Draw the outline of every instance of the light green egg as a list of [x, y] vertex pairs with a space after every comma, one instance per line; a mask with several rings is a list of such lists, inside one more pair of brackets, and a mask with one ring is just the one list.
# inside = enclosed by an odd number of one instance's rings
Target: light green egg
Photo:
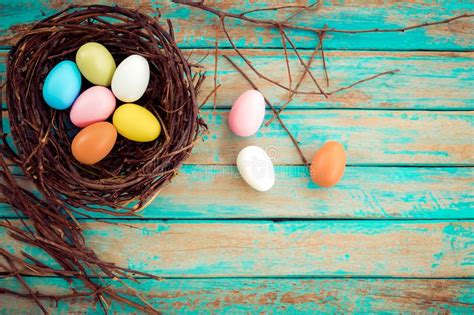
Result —
[[99, 43], [93, 42], [89, 42], [80, 47], [76, 54], [76, 63], [81, 73], [87, 80], [96, 85], [106, 86], [110, 86], [112, 78], [116, 68], [116, 64], [111, 54], [106, 47]]

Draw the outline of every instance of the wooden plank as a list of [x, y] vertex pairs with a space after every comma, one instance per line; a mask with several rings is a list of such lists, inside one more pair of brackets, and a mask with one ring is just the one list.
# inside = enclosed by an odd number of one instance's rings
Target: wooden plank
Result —
[[[252, 221], [124, 221], [138, 227], [134, 229], [121, 225], [113, 225], [101, 222], [86, 222], [84, 234], [89, 246], [94, 249], [103, 260], [161, 276], [189, 277], [321, 276], [420, 277], [433, 278], [471, 277], [474, 273], [474, 221], [427, 221], [422, 223], [414, 221], [288, 221], [284, 222]], [[0, 233], [4, 248], [16, 253], [23, 250], [41, 261], [55, 265], [43, 252], [15, 241], [1, 228]], [[18, 220], [14, 220], [15, 224], [20, 224]]]
[[[294, 19], [294, 24], [309, 27], [323, 27], [327, 24], [330, 27], [349, 29], [395, 28], [422, 23], [428, 21], [437, 21], [457, 15], [474, 11], [474, 3], [470, 1], [434, 1], [418, 3], [413, 2], [345, 0], [346, 1], [326, 1], [319, 10], [313, 10]], [[455, 21], [451, 24], [434, 26], [424, 29], [418, 29], [403, 33], [351, 34], [327, 34], [325, 44], [326, 49], [377, 50], [472, 50], [474, 45], [472, 33], [474, 18]], [[157, 7], [163, 13], [163, 18], [170, 18], [174, 23], [176, 38], [182, 47], [214, 47], [216, 17], [208, 13], [166, 1], [158, 3], [131, 0], [119, 2], [123, 6], [135, 8], [157, 17]], [[11, 1], [3, 0], [2, 4], [0, 27], [3, 31], [0, 37], [0, 45], [11, 45], [36, 21], [65, 8], [69, 5], [69, 1], [33, 1], [25, 0]], [[228, 19], [227, 27], [236, 44], [241, 47], [282, 47], [278, 31], [261, 26], [255, 26]], [[251, 9], [276, 6], [275, 2], [267, 1], [206, 1], [210, 6], [225, 10], [230, 10], [236, 13]], [[298, 47], [311, 48], [315, 46], [316, 36], [312, 33], [301, 31], [292, 31], [288, 33]], [[272, 11], [253, 13], [253, 17], [272, 18], [282, 20], [295, 10], [276, 14]], [[286, 1], [278, 1], [278, 5], [288, 4], [307, 5], [308, 1]], [[221, 31], [219, 44], [223, 47], [230, 47]], [[94, 2], [110, 4], [116, 2], [108, 0]], [[90, 2], [82, 0], [73, 2], [77, 4]]]
[[[307, 279], [171, 279], [158, 282], [146, 279], [139, 284], [127, 281], [128, 285], [140, 291], [154, 307], [165, 314], [180, 313], [191, 314], [214, 313], [234, 314], [261, 313], [352, 313], [437, 313], [466, 314], [474, 312], [474, 280], [427, 280], [405, 279]], [[43, 302], [48, 311], [54, 313], [95, 314], [102, 309], [89, 298], [76, 298], [59, 301], [57, 306], [55, 302]], [[0, 300], [0, 313], [40, 314], [38, 309], [31, 300], [8, 296]], [[26, 277], [26, 282], [34, 287], [50, 294], [67, 292], [71, 285], [58, 278], [46, 278]], [[112, 302], [109, 313], [135, 313], [135, 309]], [[2, 285], [14, 290], [22, 290], [21, 286], [15, 279], [4, 279]], [[126, 293], [128, 289], [116, 281], [108, 281]], [[83, 289], [75, 280], [71, 287]]]
[[[255, 191], [242, 181], [235, 166], [184, 165], [177, 176], [164, 188], [156, 199], [140, 214], [147, 219], [166, 218], [170, 219], [249, 218], [318, 218], [417, 219], [474, 219], [474, 168], [422, 168], [348, 167], [343, 180], [336, 186], [330, 189], [322, 189], [311, 183], [307, 169], [303, 166], [276, 166], [276, 185], [268, 192], [263, 194]], [[7, 204], [0, 204], [0, 216], [9, 217], [17, 217]], [[111, 218], [100, 213], [90, 213], [96, 218]], [[32, 184], [25, 184], [29, 189], [33, 190]]]
[[[286, 110], [282, 116], [288, 128], [300, 142], [300, 146], [307, 159], [311, 161], [313, 155], [326, 141], [333, 140], [341, 142], [347, 151], [348, 165], [369, 165], [373, 166], [384, 165], [442, 165], [449, 166], [474, 165], [474, 112], [398, 111], [342, 110]], [[234, 164], [239, 151], [247, 145], [257, 145], [265, 149], [275, 165], [289, 165], [302, 164], [301, 159], [287, 134], [277, 122], [267, 127], [262, 127], [255, 136], [244, 138], [235, 136], [227, 126], [228, 111], [219, 111], [205, 110], [201, 113], [209, 128], [209, 134], [205, 135], [203, 141], [197, 143], [186, 163], [191, 164]], [[3, 124], [7, 125], [8, 114], [3, 111]], [[267, 112], [266, 119], [270, 118], [271, 114]]]
[[[474, 110], [474, 93], [472, 87], [474, 73], [471, 69], [474, 63], [474, 53], [434, 52], [362, 52], [328, 51], [326, 55], [331, 84], [327, 91], [331, 91], [343, 86], [347, 86], [366, 77], [389, 70], [400, 69], [399, 73], [382, 77], [355, 87], [350, 90], [332, 95], [327, 99], [319, 95], [297, 95], [287, 108], [304, 109], [343, 108], [407, 109]], [[222, 85], [217, 94], [216, 108], [229, 108], [237, 97], [251, 87], [234, 68], [220, 56], [218, 66], [217, 79]], [[286, 64], [281, 51], [271, 50], [250, 49], [244, 51], [258, 70], [283, 84], [288, 84]], [[222, 50], [219, 54], [231, 56], [246, 72], [273, 104], [278, 107], [286, 102], [288, 95], [286, 91], [256, 76], [235, 53], [229, 50]], [[206, 50], [193, 50], [191, 60], [195, 62], [203, 60], [202, 65], [208, 76], [200, 93], [198, 101], [200, 105], [213, 89], [214, 63], [213, 52]], [[295, 56], [291, 54], [290, 61], [294, 85], [299, 79], [304, 70]], [[318, 57], [311, 68], [316, 78], [323, 82], [321, 62]], [[5, 76], [7, 51], [3, 50], [0, 54], [0, 76]], [[307, 77], [299, 90], [306, 91], [315, 91], [314, 83]], [[204, 107], [210, 108], [214, 107], [213, 98], [210, 98]], [[306, 51], [301, 53], [307, 60], [312, 52]], [[6, 109], [5, 99], [1, 102]], [[191, 50], [186, 50], [187, 55]], [[207, 54], [208, 58], [203, 59]]]
[[[474, 64], [474, 53], [434, 52], [368, 52], [328, 51], [325, 55], [330, 78], [330, 87], [324, 87], [326, 91], [332, 91], [376, 74], [391, 70], [400, 69], [399, 73], [382, 77], [355, 87], [349, 90], [332, 95], [327, 99], [320, 95], [297, 95], [287, 108], [304, 109], [347, 108], [392, 109], [435, 109], [450, 110], [454, 109], [469, 110], [474, 109], [474, 93], [472, 87], [474, 74], [471, 70]], [[222, 85], [217, 94], [216, 108], [229, 108], [241, 93], [251, 87], [228, 61], [221, 57], [223, 55], [230, 56], [249, 76], [274, 106], [279, 107], [287, 102], [288, 92], [260, 78], [250, 70], [246, 64], [232, 50], [222, 50], [220, 54], [216, 81]], [[243, 51], [256, 69], [278, 82], [288, 85], [288, 77], [285, 59], [281, 51], [252, 49]], [[192, 60], [199, 61], [208, 53], [211, 55], [202, 62], [208, 77], [203, 86], [200, 96], [200, 104], [213, 89], [214, 64], [213, 51], [194, 50]], [[293, 86], [298, 82], [304, 70], [295, 56], [291, 55], [289, 59], [292, 76]], [[318, 57], [310, 69], [319, 82], [324, 82], [324, 75], [320, 59]], [[299, 90], [306, 91], [317, 91], [313, 82], [307, 74]], [[311, 52], [307, 51], [301, 53], [305, 60], [309, 60]], [[213, 97], [204, 105], [208, 108], [213, 107]]]
[[[300, 146], [309, 162], [315, 153], [326, 141], [333, 140], [341, 142], [347, 151], [348, 165], [434, 165], [438, 164], [449, 165], [472, 165], [474, 161], [474, 116], [472, 112], [429, 112], [344, 110], [315, 110], [311, 111], [297, 110], [286, 110], [282, 116], [287, 127], [300, 142]], [[227, 125], [228, 112], [217, 112], [205, 111], [201, 114], [210, 127], [210, 135], [205, 136], [205, 141], [197, 144], [187, 162], [191, 164], [234, 164], [238, 152], [244, 147], [250, 145], [258, 145], [267, 151], [276, 165], [301, 164], [301, 160], [292, 142], [281, 126], [276, 122], [267, 127], [262, 127], [256, 136], [245, 138], [234, 136]], [[268, 113], [266, 119], [272, 117]]]

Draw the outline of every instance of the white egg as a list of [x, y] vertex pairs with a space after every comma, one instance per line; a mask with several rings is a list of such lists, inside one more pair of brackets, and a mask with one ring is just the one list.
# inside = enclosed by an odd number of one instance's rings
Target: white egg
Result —
[[145, 58], [139, 55], [131, 55], [122, 61], [114, 72], [111, 85], [112, 91], [118, 99], [124, 102], [133, 102], [142, 97], [146, 90], [149, 82], [150, 74], [149, 64]]
[[250, 186], [256, 190], [264, 192], [272, 188], [275, 182], [275, 174], [273, 164], [270, 158], [264, 150], [257, 146], [248, 146], [240, 151], [237, 157], [237, 167], [242, 177]]

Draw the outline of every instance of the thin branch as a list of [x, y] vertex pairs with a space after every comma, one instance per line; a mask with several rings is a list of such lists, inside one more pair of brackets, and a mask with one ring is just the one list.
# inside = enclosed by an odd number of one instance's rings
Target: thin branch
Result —
[[[288, 104], [292, 101], [295, 94], [296, 93], [292, 92], [291, 93], [289, 97], [285, 103], [278, 109], [276, 113], [273, 113], [273, 115], [265, 124], [265, 126], [269, 126], [280, 113], [285, 109]], [[315, 48], [312, 53], [308, 62], [308, 68], [309, 68], [317, 53], [321, 46], [321, 42], [319, 42], [319, 43]], [[295, 88], [297, 91], [307, 74], [307, 69], [305, 68]]]
[[291, 9], [295, 8], [304, 9], [308, 8], [308, 6], [298, 5], [286, 5], [284, 6], [279, 6], [275, 7], [263, 8], [255, 9], [243, 12], [239, 14], [239, 16], [243, 16], [252, 13], [264, 11], [276, 11], [284, 9]]
[[[54, 295], [39, 293], [41, 292], [36, 292], [35, 295], [40, 299], [46, 299], [53, 300], [57, 301], [65, 299], [83, 297], [88, 297], [92, 296], [105, 289], [104, 287], [100, 287], [102, 288], [97, 291], [99, 292], [90, 291], [92, 292], [86, 292], [74, 291], [74, 289], [72, 293], [62, 294], [58, 294]], [[32, 298], [32, 295], [29, 293], [25, 293], [12, 290], [11, 290], [7, 288], [0, 288], [0, 294], [8, 294], [24, 298]]]
[[317, 1], [312, 4], [301, 9], [294, 13], [284, 20], [284, 22], [288, 22], [289, 21], [298, 15], [308, 10], [314, 8], [312, 7], [318, 6], [318, 8], [321, 4], [321, 2], [319, 1]]
[[304, 61], [298, 51], [296, 47], [284, 30], [283, 33], [283, 34], [292, 47], [294, 51], [300, 62], [303, 66], [309, 75], [312, 80], [315, 84], [321, 94], [325, 96], [327, 98], [328, 96], [320, 86], [318, 82], [314, 76], [313, 75], [309, 68]]
[[[283, 30], [280, 28], [279, 30], [282, 43], [284, 51], [285, 58], [287, 70], [288, 78], [288, 83], [290, 90], [292, 87], [292, 80], [291, 71], [289, 63], [287, 48], [286, 41], [285, 37], [283, 33]], [[292, 92], [289, 92], [289, 94], [290, 96]]]
[[45, 308], [33, 290], [26, 282], [23, 278], [21, 274], [17, 273], [16, 274], [17, 269], [9, 257], [5, 255], [2, 255], [9, 265], [12, 270], [12, 273], [14, 273], [16, 277], [26, 290], [27, 290], [31, 297], [41, 310], [44, 314], [48, 314], [47, 310]]
[[[390, 74], [394, 74], [400, 71], [398, 68], [394, 70], [387, 71], [370, 76], [350, 84], [350, 85], [342, 87], [330, 92], [327, 92], [327, 95], [330, 96], [332, 95], [351, 88], [365, 82], [370, 81], [379, 77], [382, 76]], [[273, 122], [275, 118], [279, 116], [291, 101], [293, 99], [294, 95], [294, 93], [291, 98], [286, 101], [273, 115], [264, 125], [268, 126]], [[299, 86], [297, 85], [296, 89]]]
[[199, 109], [201, 109], [206, 103], [213, 94], [215, 95], [217, 90], [221, 87], [221, 84], [218, 85], [214, 88], [213, 89], [206, 97], [198, 108]]
[[246, 16], [216, 9], [208, 6], [201, 2], [195, 2], [191, 0], [172, 0], [176, 3], [198, 8], [214, 14], [222, 18], [227, 17], [244, 20], [255, 24], [271, 26], [276, 28], [281, 27], [289, 29], [302, 30], [318, 33], [325, 31], [328, 32], [354, 34], [363, 33], [386, 32], [404, 32], [408, 30], [449, 23], [460, 19], [474, 17], [474, 14], [466, 13], [450, 18], [442, 20], [430, 22], [426, 22], [409, 26], [397, 28], [390, 28], [384, 29], [378, 28], [355, 30], [331, 28], [315, 28], [293, 25], [283, 22], [267, 19], [259, 19]]
[[279, 87], [288, 91], [297, 93], [300, 91], [295, 91], [272, 79], [271, 79], [263, 74], [254, 67], [250, 61], [243, 54], [240, 50], [235, 44], [229, 34], [226, 28], [224, 18], [226, 17], [221, 17], [220, 19], [223, 31], [234, 50], [256, 75], [265, 80]]
[[326, 85], [328, 88], [330, 84], [329, 81], [329, 77], [327, 69], [327, 67], [324, 50], [324, 46], [323, 44], [325, 32], [323, 32], [318, 35], [321, 47], [321, 55], [323, 66], [324, 73], [325, 75]]
[[369, 77], [362, 79], [351, 84], [347, 86], [339, 88], [333, 91], [328, 93], [328, 95], [332, 95], [339, 92], [350, 89], [351, 88], [362, 83], [372, 80], [378, 77], [390, 74], [392, 74], [396, 73], [400, 71], [399, 69], [395, 69], [395, 70], [386, 71]]
[[218, 56], [219, 36], [219, 23], [216, 23], [215, 32], [215, 41], [214, 60], [214, 70], [213, 83], [214, 85], [212, 90], [216, 92], [213, 95], [213, 107], [214, 111], [216, 109], [217, 89], [217, 78], [218, 60]]
[[[284, 123], [282, 119], [278, 116], [277, 117], [282, 127], [286, 132], [295, 146], [301, 158], [303, 163], [308, 166], [308, 162], [303, 153], [297, 141], [289, 130]], [[261, 92], [258, 88], [251, 80], [243, 71], [243, 70], [238, 67], [229, 57], [224, 55], [223, 57], [232, 64], [232, 65], [248, 82], [254, 89], [260, 92]], [[276, 113], [276, 110], [273, 105], [269, 102], [267, 98], [265, 96], [265, 101], [274, 113]]]

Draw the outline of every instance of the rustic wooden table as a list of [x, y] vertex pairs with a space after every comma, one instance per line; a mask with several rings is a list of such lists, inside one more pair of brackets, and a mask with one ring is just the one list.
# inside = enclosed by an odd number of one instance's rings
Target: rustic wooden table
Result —
[[[320, 189], [310, 182], [308, 174], [290, 140], [277, 122], [263, 128], [256, 136], [244, 139], [233, 136], [226, 125], [229, 107], [239, 94], [251, 87], [222, 56], [218, 60], [217, 82], [221, 84], [214, 109], [212, 97], [201, 112], [210, 127], [210, 134], [196, 147], [176, 178], [142, 214], [144, 218], [121, 220], [139, 226], [137, 230], [83, 219], [88, 242], [104, 259], [164, 277], [162, 282], [144, 279], [138, 284], [130, 284], [150, 296], [150, 301], [165, 313], [223, 312], [227, 313], [410, 312], [472, 313], [474, 309], [474, 169], [474, 95], [473, 78], [474, 18], [402, 33], [349, 34], [328, 34], [325, 43], [327, 61], [332, 87], [338, 87], [385, 70], [400, 69], [400, 73], [368, 82], [326, 100], [318, 96], [297, 96], [281, 116], [300, 143], [308, 160], [327, 139], [342, 142], [348, 152], [348, 166], [343, 180], [333, 189]], [[474, 11], [474, 2], [433, 1], [429, 4], [355, 0], [325, 2], [320, 9], [294, 19], [300, 25], [342, 27], [350, 29], [403, 26]], [[208, 55], [203, 62], [209, 77], [201, 94], [201, 101], [213, 88], [215, 16], [166, 1], [118, 1], [156, 16], [158, 7], [164, 16], [173, 20], [178, 43], [196, 61]], [[258, 69], [282, 82], [288, 82], [280, 35], [277, 31], [228, 20], [229, 32]], [[68, 6], [62, 1], [0, 0], [1, 50], [0, 70], [4, 73], [8, 50], [29, 24]], [[240, 179], [234, 163], [240, 148], [255, 143], [271, 152], [276, 169], [277, 183], [269, 193], [255, 192]], [[274, 105], [283, 105], [288, 93], [251, 74], [220, 32], [220, 55], [230, 55], [257, 84]], [[86, 298], [45, 303], [51, 312], [96, 313], [101, 308]], [[3, 295], [0, 299], [0, 313], [39, 313], [31, 300]], [[280, 4], [275, 1], [219, 1], [214, 4], [209, 5], [236, 12]], [[313, 35], [303, 32], [289, 32], [304, 58], [308, 59], [316, 42]], [[58, 278], [26, 277], [28, 283], [57, 293], [70, 286]], [[2, 247], [12, 251], [24, 250], [42, 258], [41, 252], [16, 243], [0, 230]], [[296, 57], [290, 53], [290, 64], [296, 78], [303, 71]], [[0, 215], [14, 222], [14, 213], [6, 204], [0, 204]], [[21, 290], [20, 284], [13, 279], [3, 279], [1, 285]], [[133, 312], [131, 308], [113, 303], [112, 311]], [[256, 15], [281, 18], [286, 14], [267, 11]], [[319, 59], [313, 66], [314, 75], [323, 78]], [[3, 110], [3, 123], [8, 129], [8, 113]], [[312, 83], [308, 78], [302, 86], [312, 88]]]

